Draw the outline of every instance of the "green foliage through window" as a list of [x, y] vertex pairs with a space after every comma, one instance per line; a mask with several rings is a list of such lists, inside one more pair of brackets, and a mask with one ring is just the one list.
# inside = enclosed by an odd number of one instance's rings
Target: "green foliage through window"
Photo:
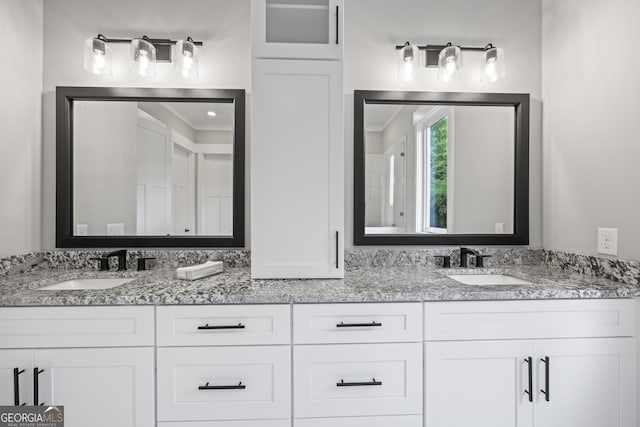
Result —
[[430, 127], [430, 163], [429, 167], [430, 175], [430, 198], [429, 202], [430, 216], [430, 222], [429, 227], [447, 229], [447, 166], [448, 144], [448, 118], [445, 116]]

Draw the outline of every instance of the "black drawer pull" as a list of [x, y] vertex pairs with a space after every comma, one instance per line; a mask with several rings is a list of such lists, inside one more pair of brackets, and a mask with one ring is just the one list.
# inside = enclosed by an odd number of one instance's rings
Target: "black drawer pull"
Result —
[[246, 386], [241, 383], [240, 381], [238, 385], [228, 385], [210, 386], [208, 381], [204, 386], [199, 386], [198, 389], [201, 390], [242, 390], [246, 389]]
[[533, 362], [532, 357], [529, 357], [524, 360], [528, 365], [528, 389], [524, 391], [528, 396], [528, 398], [529, 402], [533, 402]]
[[[18, 368], [14, 368], [13, 372], [14, 376], [14, 406], [21, 406], [20, 401], [19, 380], [19, 375], [20, 375], [25, 372], [25, 369], [21, 370]], [[23, 407], [26, 404], [22, 404]]]
[[336, 384], [337, 387], [351, 387], [372, 386], [382, 386], [382, 382], [380, 381], [376, 381], [374, 377], [371, 382], [346, 382], [342, 379], [337, 383]]
[[203, 326], [198, 326], [198, 330], [215, 330], [236, 329], [245, 329], [245, 325], [244, 324], [240, 323], [236, 325], [220, 325], [216, 326], [216, 325], [211, 326], [207, 324]]
[[336, 327], [339, 328], [360, 327], [381, 327], [383, 323], [373, 321], [370, 323], [358, 323], [346, 324], [343, 322], [338, 323], [340, 324], [336, 324]]
[[44, 369], [40, 369], [36, 366], [33, 370], [33, 386], [34, 406], [42, 406], [45, 404], [43, 403], [38, 403], [39, 399], [39, 375], [44, 372]]
[[545, 401], [548, 402], [550, 401], [550, 359], [547, 355], [546, 357], [539, 360], [545, 363], [545, 388], [543, 389], [539, 389], [541, 390], [539, 391], [545, 395]]

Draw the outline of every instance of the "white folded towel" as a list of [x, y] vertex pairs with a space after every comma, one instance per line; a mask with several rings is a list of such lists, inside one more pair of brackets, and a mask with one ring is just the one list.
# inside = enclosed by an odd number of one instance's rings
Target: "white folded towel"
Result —
[[195, 280], [217, 274], [223, 271], [223, 262], [219, 261], [208, 261], [202, 264], [185, 267], [177, 268], [176, 270], [177, 278], [185, 280]]

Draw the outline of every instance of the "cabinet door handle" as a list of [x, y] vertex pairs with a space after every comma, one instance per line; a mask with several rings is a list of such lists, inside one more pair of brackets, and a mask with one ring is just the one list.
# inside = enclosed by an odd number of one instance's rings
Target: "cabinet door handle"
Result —
[[336, 231], [336, 269], [339, 269], [339, 231]]
[[336, 45], [339, 45], [339, 7], [337, 4], [336, 9]]
[[216, 330], [235, 329], [245, 329], [245, 325], [241, 323], [240, 323], [236, 325], [211, 325], [211, 327], [208, 323], [202, 326], [198, 326], [198, 330]]
[[20, 375], [25, 372], [25, 369], [21, 370], [18, 368], [14, 368], [13, 372], [14, 378], [14, 406], [21, 406], [20, 401], [19, 380], [19, 375]]
[[524, 391], [528, 396], [528, 398], [529, 402], [533, 402], [533, 361], [532, 357], [528, 357], [524, 360], [528, 365], [528, 389]]
[[373, 321], [369, 323], [354, 323], [346, 324], [343, 322], [338, 323], [340, 324], [336, 324], [337, 329], [338, 328], [342, 328], [361, 327], [382, 327], [382, 323]]
[[545, 387], [544, 389], [540, 389], [540, 392], [544, 394], [545, 395], [545, 399], [548, 403], [550, 400], [550, 359], [547, 355], [545, 358], [539, 360], [542, 361], [545, 365]]
[[39, 403], [39, 375], [44, 372], [44, 369], [40, 369], [36, 366], [33, 370], [33, 398], [34, 406], [42, 406], [45, 404], [43, 403]]
[[204, 386], [200, 386], [199, 385], [198, 390], [242, 390], [246, 389], [246, 386], [241, 383], [240, 381], [238, 385], [222, 385], [214, 386], [207, 382]]
[[374, 377], [371, 382], [346, 382], [342, 379], [337, 383], [336, 384], [337, 387], [351, 387], [372, 386], [382, 386], [382, 381], [377, 381]]

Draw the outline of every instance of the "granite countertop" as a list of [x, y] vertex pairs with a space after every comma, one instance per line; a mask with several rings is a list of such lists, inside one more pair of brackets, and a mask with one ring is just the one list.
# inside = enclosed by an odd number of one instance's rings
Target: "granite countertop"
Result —
[[[175, 270], [163, 269], [141, 272], [100, 272], [93, 270], [38, 270], [0, 278], [0, 306], [131, 305], [214, 304], [307, 303], [334, 302], [377, 302], [552, 299], [585, 298], [630, 298], [640, 296], [640, 287], [542, 266], [514, 266], [513, 267], [482, 269], [438, 269], [419, 267], [365, 267], [348, 269], [344, 279], [308, 280], [252, 280], [248, 268], [228, 269], [222, 274], [191, 282], [176, 279]], [[137, 279], [121, 286], [105, 290], [46, 291], [37, 289], [46, 285], [77, 278], [102, 278], [124, 277]], [[447, 277], [446, 274], [474, 274], [495, 273], [508, 274], [533, 283], [523, 285], [465, 285]]]

